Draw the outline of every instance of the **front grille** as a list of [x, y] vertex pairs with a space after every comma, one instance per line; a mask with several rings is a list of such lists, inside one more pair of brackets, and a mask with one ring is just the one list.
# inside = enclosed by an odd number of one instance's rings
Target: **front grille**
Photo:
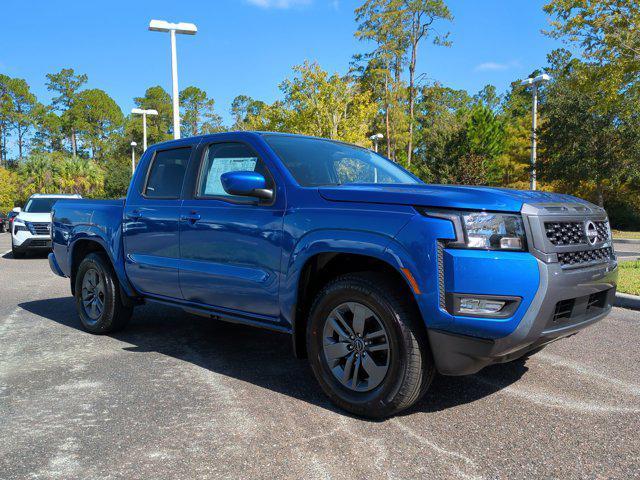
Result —
[[570, 299], [568, 300], [564, 300], [557, 303], [553, 318], [553, 321], [556, 322], [562, 319], [566, 319], [571, 317], [571, 315], [575, 303], [575, 299]]
[[29, 244], [30, 247], [49, 247], [51, 246], [51, 242], [47, 240], [32, 240]]
[[547, 237], [553, 245], [572, 245], [585, 243], [586, 239], [583, 223], [578, 222], [545, 222], [545, 228]]
[[42, 222], [28, 222], [28, 226], [31, 233], [35, 235], [50, 235], [50, 223]]
[[[585, 224], [581, 222], [561, 221], [563, 222], [545, 222], [545, 226], [546, 236], [552, 244], [558, 246], [587, 244], [588, 243], [585, 231]], [[607, 221], [594, 221], [597, 232], [597, 243], [609, 240], [609, 226]]]
[[613, 255], [613, 251], [611, 247], [606, 247], [604, 248], [562, 253], [558, 253], [558, 260], [562, 266], [567, 266], [578, 265], [588, 263], [607, 261], [611, 259]]
[[557, 303], [555, 309], [551, 323], [547, 326], [558, 326], [580, 318], [584, 319], [586, 315], [590, 317], [597, 315], [610, 306], [610, 298], [611, 289], [607, 289], [587, 296], [563, 300]]
[[605, 308], [607, 301], [608, 290], [606, 290], [601, 292], [590, 295], [588, 299], [587, 306], [587, 311], [590, 311], [596, 308]]

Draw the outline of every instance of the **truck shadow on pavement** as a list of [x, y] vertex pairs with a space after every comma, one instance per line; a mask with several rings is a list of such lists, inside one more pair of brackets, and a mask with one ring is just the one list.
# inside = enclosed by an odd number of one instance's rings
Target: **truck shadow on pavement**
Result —
[[[289, 335], [209, 319], [188, 314], [176, 308], [152, 304], [135, 308], [131, 322], [125, 329], [110, 336], [128, 344], [123, 350], [142, 353], [155, 352], [189, 362], [216, 373], [256, 385], [343, 414], [347, 414], [331, 404], [318, 385], [306, 360], [300, 360], [293, 357]], [[429, 391], [421, 401], [402, 415], [418, 412], [435, 412], [470, 403], [492, 394], [516, 382], [527, 370], [523, 361], [488, 367], [477, 375], [466, 377], [436, 377]], [[86, 335], [76, 314], [74, 299], [70, 296], [22, 303], [18, 306], [31, 313], [77, 330]]]
[[49, 251], [43, 252], [31, 252], [27, 253], [24, 257], [20, 258], [15, 258], [10, 250], [0, 256], [4, 259], [19, 261], [28, 260], [26, 261], [33, 260], [39, 260], [46, 259], [48, 255]]

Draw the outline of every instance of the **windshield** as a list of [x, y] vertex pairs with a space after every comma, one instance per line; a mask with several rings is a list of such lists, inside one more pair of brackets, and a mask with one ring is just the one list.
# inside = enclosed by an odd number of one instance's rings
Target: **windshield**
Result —
[[264, 135], [265, 139], [297, 181], [302, 186], [325, 186], [357, 183], [362, 184], [417, 184], [422, 182], [392, 162], [369, 150], [359, 147], [328, 140], [296, 136], [276, 135]]
[[25, 212], [30, 213], [50, 213], [55, 202], [59, 200], [59, 198], [31, 198], [27, 203], [24, 209]]

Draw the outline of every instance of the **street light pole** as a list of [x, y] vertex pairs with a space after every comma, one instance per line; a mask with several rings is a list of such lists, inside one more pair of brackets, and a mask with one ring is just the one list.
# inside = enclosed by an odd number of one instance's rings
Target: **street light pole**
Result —
[[135, 148], [137, 145], [138, 144], [134, 141], [132, 141], [130, 145], [131, 145], [131, 159], [132, 175], [132, 177], [135, 171]]
[[170, 30], [171, 46], [172, 76], [172, 97], [173, 119], [173, 125], [174, 139], [179, 139], [181, 135], [180, 128], [179, 105], [179, 97], [178, 78], [177, 63], [176, 34], [175, 30]]
[[374, 145], [374, 151], [377, 152], [378, 152], [378, 144], [380, 140], [384, 138], [384, 135], [380, 133], [378, 133], [369, 137], [372, 141]]
[[143, 109], [135, 108], [131, 110], [131, 114], [141, 114], [143, 119], [143, 153], [147, 148], [147, 132], [146, 115], [158, 115], [158, 112], [154, 109]]
[[530, 179], [530, 190], [537, 190], [537, 173], [536, 169], [537, 155], [537, 117], [538, 95], [538, 85], [534, 83], [533, 88], [532, 118], [531, 151], [531, 158], [530, 162], [531, 166]]
[[171, 41], [172, 84], [173, 125], [174, 139], [180, 139], [179, 98], [177, 63], [176, 33], [194, 35], [197, 33], [197, 27], [191, 23], [174, 23], [158, 20], [151, 20], [149, 26], [149, 31], [169, 32]]
[[[378, 150], [378, 143], [383, 137], [384, 139], [384, 135], [380, 133], [378, 133], [369, 137], [372, 141], [374, 145], [374, 150], [377, 154]], [[377, 184], [378, 182], [378, 168], [374, 166], [374, 177], [373, 181]]]
[[538, 89], [539, 85], [551, 79], [550, 75], [543, 74], [536, 77], [527, 79], [521, 82], [521, 85], [525, 86], [532, 85], [532, 91], [533, 100], [532, 109], [532, 129], [531, 138], [530, 181], [530, 190], [537, 190], [537, 173], [536, 169], [537, 155], [537, 119], [538, 97]]

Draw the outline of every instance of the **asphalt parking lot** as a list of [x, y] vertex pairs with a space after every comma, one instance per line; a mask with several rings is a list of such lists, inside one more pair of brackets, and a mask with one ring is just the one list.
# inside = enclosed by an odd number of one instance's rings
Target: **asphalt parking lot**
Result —
[[[429, 393], [412, 411], [382, 422], [363, 421], [335, 409], [321, 393], [306, 362], [292, 358], [289, 337], [191, 316], [167, 307], [140, 306], [127, 330], [112, 336], [93, 336], [81, 330], [66, 280], [50, 273], [45, 256], [15, 261], [8, 252], [0, 258], [0, 479], [225, 478], [638, 478], [640, 467], [640, 312], [617, 309], [604, 321], [574, 337], [552, 345], [530, 360], [492, 367], [474, 376], [456, 378], [438, 377]], [[0, 234], [0, 253], [9, 250], [9, 234]]]

